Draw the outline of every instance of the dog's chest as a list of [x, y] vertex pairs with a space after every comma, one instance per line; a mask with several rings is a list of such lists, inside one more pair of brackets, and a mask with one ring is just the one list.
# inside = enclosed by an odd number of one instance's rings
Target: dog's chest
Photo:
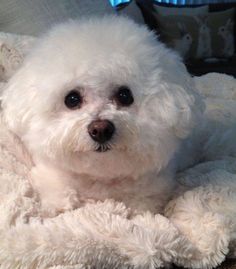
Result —
[[124, 202], [126, 206], [131, 208], [133, 212], [140, 212], [148, 210], [156, 213], [160, 213], [167, 202], [168, 201], [173, 190], [174, 184], [171, 177], [167, 174], [164, 173], [160, 174], [151, 173], [137, 179], [129, 178], [104, 180], [100, 179], [98, 180], [85, 176], [68, 174], [62, 171], [60, 171], [43, 166], [35, 166], [31, 173], [32, 184], [39, 194], [42, 202], [42, 207], [48, 209], [52, 212], [59, 212], [69, 210], [80, 207], [89, 202], [94, 201], [104, 201], [107, 199], [113, 199], [120, 202]]
[[150, 174], [138, 179], [127, 178], [121, 179], [112, 179], [106, 182], [89, 180], [89, 178], [77, 179], [76, 188], [79, 200], [83, 203], [85, 203], [90, 200], [99, 201], [97, 200], [103, 201], [107, 199], [113, 199], [117, 201], [124, 202], [126, 206], [131, 208], [134, 212], [140, 212], [148, 210], [156, 213], [161, 212], [163, 207], [169, 199], [172, 192], [173, 185], [171, 180], [163, 176], [158, 176], [154, 174]]

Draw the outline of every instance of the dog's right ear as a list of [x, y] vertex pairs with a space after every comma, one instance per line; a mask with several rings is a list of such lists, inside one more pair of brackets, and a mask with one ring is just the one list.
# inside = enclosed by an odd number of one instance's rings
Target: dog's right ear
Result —
[[194, 126], [198, 125], [201, 120], [201, 118], [204, 108], [204, 104], [201, 99], [199, 95], [195, 90], [194, 85], [191, 81], [184, 83], [179, 83], [178, 81], [170, 80], [166, 76], [165, 80], [157, 82], [157, 86], [155, 87], [159, 90], [154, 91], [151, 95], [147, 97], [143, 104], [147, 112], [149, 118], [154, 122], [159, 125], [159, 128], [162, 128], [168, 132], [174, 134], [175, 137], [182, 139], [187, 137], [192, 130]]
[[29, 119], [31, 110], [34, 105], [33, 99], [35, 94], [33, 81], [34, 77], [31, 73], [29, 68], [26, 66], [21, 67], [9, 81], [4, 88], [1, 98], [2, 116], [4, 121], [7, 125], [10, 130], [19, 135], [27, 128], [27, 122]]

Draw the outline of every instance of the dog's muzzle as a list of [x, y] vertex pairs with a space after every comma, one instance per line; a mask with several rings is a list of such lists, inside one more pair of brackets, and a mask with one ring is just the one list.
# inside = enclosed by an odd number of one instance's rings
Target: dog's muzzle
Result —
[[113, 123], [107, 120], [94, 120], [96, 121], [92, 121], [88, 126], [88, 132], [90, 136], [93, 140], [101, 145], [101, 148], [105, 148], [105, 143], [107, 143], [112, 137], [115, 131], [115, 127]]

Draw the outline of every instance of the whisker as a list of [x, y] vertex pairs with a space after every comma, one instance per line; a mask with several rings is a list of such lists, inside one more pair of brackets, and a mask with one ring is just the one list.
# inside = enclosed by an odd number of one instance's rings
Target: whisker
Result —
[[106, 145], [108, 148], [111, 148], [111, 143], [108, 142]]
[[132, 135], [133, 133], [133, 135], [137, 133], [137, 128], [138, 130], [137, 126], [135, 126], [132, 128], [128, 122], [128, 121], [124, 119], [124, 124], [126, 129], [127, 128]]
[[94, 150], [98, 152], [105, 152], [111, 149], [112, 147], [113, 146], [109, 143], [105, 143], [107, 144], [95, 144]]

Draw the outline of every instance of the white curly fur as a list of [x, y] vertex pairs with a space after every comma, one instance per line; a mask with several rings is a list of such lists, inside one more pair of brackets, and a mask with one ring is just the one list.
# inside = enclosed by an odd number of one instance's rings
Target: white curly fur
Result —
[[[20, 137], [33, 157], [35, 166], [32, 171], [33, 184], [40, 194], [46, 208], [62, 210], [76, 207], [90, 199], [103, 200], [110, 198], [125, 202], [129, 206], [142, 210], [148, 209], [158, 213], [171, 195], [174, 186], [173, 175], [177, 161], [172, 161], [181, 141], [188, 136], [196, 122], [196, 111], [201, 109], [197, 95], [194, 91], [193, 83], [183, 64], [176, 54], [157, 42], [153, 34], [146, 29], [125, 18], [105, 17], [101, 19], [94, 18], [84, 21], [71, 21], [58, 26], [44, 36], [20, 69], [10, 81], [3, 97], [4, 118], [10, 129]], [[103, 153], [95, 152], [97, 145], [89, 136], [87, 127], [95, 119], [106, 119], [112, 121], [116, 127], [116, 133], [110, 143], [111, 150]], [[134, 103], [129, 107], [118, 107], [111, 99], [112, 94], [122, 85], [130, 87], [134, 96]], [[79, 88], [84, 100], [81, 109], [69, 110], [64, 103], [64, 99], [68, 92], [75, 88]]]

